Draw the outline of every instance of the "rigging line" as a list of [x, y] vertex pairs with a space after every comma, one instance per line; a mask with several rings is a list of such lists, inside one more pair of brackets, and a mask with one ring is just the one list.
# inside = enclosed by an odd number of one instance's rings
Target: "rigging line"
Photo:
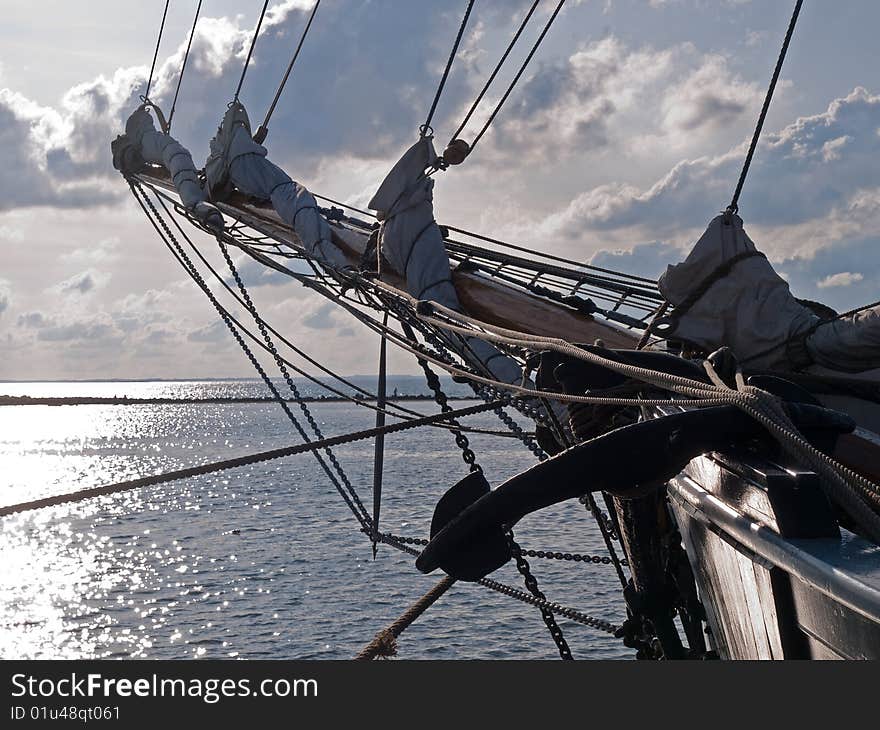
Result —
[[727, 209], [727, 213], [736, 213], [738, 209], [738, 201], [753, 158], [781, 71], [796, 25], [803, 2], [803, 0], [797, 0], [782, 46], [753, 136], [732, 200]]
[[254, 135], [254, 139], [258, 144], [262, 144], [265, 140], [268, 133], [268, 124], [283, 91], [300, 52], [313, 21], [321, 0], [316, 0], [307, 23], [289, 65], [263, 121]]
[[164, 29], [166, 19], [168, 10], [170, 4], [170, 0], [166, 0], [155, 49], [147, 84], [145, 93], [143, 97], [143, 101], [148, 101], [154, 73]]
[[454, 232], [507, 248], [577, 267], [596, 271], [650, 284], [656, 287], [657, 283], [655, 279], [638, 276], [600, 267], [553, 255], [544, 252], [513, 244], [460, 228], [446, 224], [440, 226]]
[[261, 26], [265, 16], [269, 0], [265, 0], [258, 20], [244, 65], [241, 74], [232, 102], [237, 102], [240, 94], [258, 37]]
[[[372, 438], [379, 432], [376, 428], [372, 428], [314, 441], [243, 456], [121, 482], [83, 489], [21, 503], [0, 507], [0, 517], [68, 503], [78, 502], [97, 497], [153, 486], [256, 464]], [[437, 413], [411, 421], [404, 421], [383, 427], [382, 431], [387, 434], [399, 432], [439, 422], [450, 416], [461, 418], [485, 412], [496, 406], [496, 402], [477, 405], [455, 411], [450, 414]]]
[[192, 26], [180, 71], [176, 88], [167, 122], [167, 128], [169, 132], [175, 112], [179, 93], [181, 86], [196, 28], [203, 0], [199, 0], [197, 6]]
[[[269, 334], [265, 324], [258, 312], [242, 279], [229, 253], [226, 243], [218, 235], [217, 242], [222, 254], [237, 284], [245, 302], [245, 306], [257, 325], [267, 347], [312, 431], [317, 439], [323, 439], [324, 435], [307, 404], [303, 400], [300, 393]], [[354, 499], [358, 502], [354, 488], [334, 452], [327, 447], [324, 452], [340, 479]]]
[[[310, 356], [287, 339], [270, 325], [266, 323], [268, 329], [297, 354], [332, 378], [370, 398], [376, 398], [374, 394], [337, 374]], [[245, 307], [245, 303], [240, 297], [208, 261], [170, 212], [162, 199], [164, 195], [153, 189], [154, 194], [158, 194], [160, 203], [184, 239], [212, 274], [237, 302]], [[359, 399], [349, 396], [324, 382], [288, 361], [284, 360], [285, 364], [302, 376], [319, 386], [333, 393], [350, 401], [369, 408], [374, 407]], [[241, 330], [245, 332], [252, 340], [265, 349], [263, 343], [237, 320], [232, 317]], [[392, 407], [401, 412], [417, 417], [421, 416], [420, 412], [392, 403]], [[394, 417], [405, 417], [392, 413], [388, 413]]]
[[432, 120], [452, 66], [474, 4], [475, 0], [469, 0], [467, 7], [443, 74], [437, 89], [431, 106], [425, 122], [420, 129], [420, 133], [422, 137], [428, 136], [432, 130], [431, 125]]
[[544, 27], [542, 31], [522, 65], [503, 96], [484, 125], [471, 144], [469, 154], [471, 153], [490, 126], [516, 85], [541, 44], [564, 4], [566, 0], [560, 0]]
[[503, 66], [512, 50], [515, 46], [541, 0], [534, 0], [534, 1], [492, 73], [466, 114], [463, 120], [451, 137], [451, 141], [456, 140], [469, 121]]
[[[384, 461], [384, 434], [377, 434], [374, 444], [373, 499], [372, 527], [373, 531], [371, 538], [372, 542], [373, 558], [377, 556], [379, 523], [380, 518]], [[386, 400], [387, 374], [386, 364], [387, 346], [387, 338], [382, 336], [380, 342], [378, 383], [377, 384], [377, 404], [380, 408], [384, 408]], [[385, 426], [385, 414], [383, 410], [377, 410], [375, 424], [377, 429]], [[382, 326], [387, 327], [388, 321], [388, 313], [386, 310]]]
[[[130, 182], [133, 193], [156, 231], [168, 249], [180, 256], [195, 283], [199, 286], [214, 306], [223, 321], [294, 427], [306, 443], [312, 443], [308, 435], [255, 356], [229, 318], [224, 315], [222, 307], [181, 246], [153, 204], [135, 181]], [[313, 455], [364, 530], [368, 528], [370, 517], [357, 495], [352, 488], [350, 494], [345, 491], [321, 455], [315, 450]], [[148, 211], [147, 207], [154, 213], [155, 221]]]
[[[378, 406], [347, 394], [322, 381], [289, 361], [282, 358], [285, 365], [309, 381], [351, 403], [376, 411], [380, 410]], [[209, 270], [235, 299], [243, 306], [246, 305], [212, 266], [187, 236], [173, 217], [171, 217], [173, 222], [190, 246]], [[504, 432], [455, 425], [448, 423], [436, 423], [429, 426], [446, 430], [453, 430], [459, 428], [463, 431], [501, 437], [511, 437], [515, 435]], [[224, 307], [220, 306], [223, 314], [229, 318], [239, 330], [265, 351], [270, 352], [265, 344]], [[383, 413], [388, 416], [405, 420], [421, 419], [422, 413], [390, 402], [389, 406], [402, 412], [397, 413], [384, 409]], [[375, 395], [325, 368], [328, 375], [360, 391], [367, 397], [376, 398]], [[267, 323], [265, 323], [269, 330], [311, 362], [311, 358], [289, 342]], [[186, 266], [179, 256], [174, 257], [186, 271]], [[274, 397], [266, 400], [274, 402]], [[167, 214], [168, 209], [162, 204]]]

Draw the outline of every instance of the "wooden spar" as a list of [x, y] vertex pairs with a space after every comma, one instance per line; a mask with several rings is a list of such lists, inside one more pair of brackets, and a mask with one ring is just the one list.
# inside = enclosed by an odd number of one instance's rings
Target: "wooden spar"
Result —
[[[453, 281], [462, 305], [467, 314], [493, 325], [514, 329], [540, 336], [560, 338], [570, 342], [593, 344], [598, 338], [609, 348], [631, 349], [635, 347], [639, 338], [637, 334], [578, 311], [563, 304], [536, 296], [503, 282], [492, 279], [477, 272], [453, 270]], [[302, 251], [302, 245], [292, 228], [278, 216], [271, 205], [256, 203], [239, 194], [234, 194], [227, 200], [217, 205], [222, 211], [241, 219], [246, 223], [253, 223], [280, 241]], [[347, 228], [332, 226], [334, 240], [352, 265], [357, 266], [366, 247], [368, 234]], [[144, 181], [174, 191], [173, 186], [164, 170], [157, 169], [149, 174], [140, 174]], [[382, 273], [382, 281], [401, 292], [407, 292], [404, 279], [386, 266]]]

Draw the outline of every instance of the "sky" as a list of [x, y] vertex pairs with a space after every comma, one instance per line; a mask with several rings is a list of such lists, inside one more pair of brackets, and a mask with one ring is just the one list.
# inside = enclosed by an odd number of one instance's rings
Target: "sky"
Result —
[[[464, 165], [438, 175], [435, 196], [437, 220], [586, 262], [653, 277], [684, 257], [707, 224], [730, 199], [794, 3], [787, 0], [570, 0], [490, 131]], [[110, 145], [143, 93], [165, 0], [91, 0], [87, 4], [42, 0], [4, 0], [0, 56], [0, 379], [181, 378], [249, 376], [252, 370], [204, 297], [169, 256], [111, 164]], [[739, 207], [748, 233], [799, 295], [844, 310], [876, 299], [880, 262], [880, 77], [876, 39], [880, 4], [872, 0], [807, 0]], [[419, 134], [461, 17], [466, 0], [324, 0], [269, 130], [269, 156], [313, 192], [364, 206], [390, 167]], [[174, 133], [200, 165], [235, 86], [262, 1], [204, 0], [174, 122]], [[344, 374], [374, 373], [378, 341], [344, 313], [295, 283], [262, 276], [250, 266], [248, 282], [263, 317], [314, 356]], [[514, 32], [530, 0], [478, 0], [433, 124], [441, 150]], [[312, 0], [272, 1], [241, 96], [255, 124], [265, 112], [311, 9]], [[171, 0], [152, 97], [168, 111], [197, 0]], [[543, 0], [519, 46], [463, 137], [472, 136], [504, 89], [556, 1]], [[416, 372], [406, 355], [390, 354], [390, 372]]]

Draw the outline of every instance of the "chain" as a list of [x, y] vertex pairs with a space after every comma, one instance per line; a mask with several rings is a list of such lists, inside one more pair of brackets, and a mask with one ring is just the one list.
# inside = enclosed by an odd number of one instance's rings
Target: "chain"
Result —
[[[580, 611], [546, 599], [499, 582], [489, 578], [483, 578], [477, 581], [479, 585], [538, 608], [547, 610], [554, 614], [563, 616], [579, 624], [598, 629], [615, 636], [620, 627], [605, 620], [592, 617]], [[402, 543], [418, 540], [414, 538], [404, 538], [400, 539], [388, 533], [380, 533], [378, 540], [414, 557], [419, 555], [419, 551]]]
[[[275, 361], [294, 398], [316, 437], [321, 441], [325, 438], [323, 433], [306, 403], [305, 403], [286, 366], [268, 332], [265, 324], [260, 316], [238, 271], [228, 251], [228, 247], [222, 240], [218, 238], [219, 247], [241, 293], [247, 308], [259, 329], [267, 348]], [[365, 516], [369, 515], [333, 451], [328, 447], [324, 451], [339, 477], [357, 506]]]
[[[516, 541], [513, 532], [510, 528], [506, 528], [505, 535], [512, 554], [516, 562], [517, 569], [523, 577], [525, 586], [530, 593], [543, 601], [547, 600], [545, 594], [540, 590], [537, 580], [532, 573], [528, 562], [524, 557], [522, 549]], [[561, 629], [555, 619], [553, 612], [548, 607], [541, 605], [539, 609], [543, 619], [558, 649], [560, 656], [563, 660], [572, 660], [573, 657]]]
[[[452, 410], [448, 403], [448, 398], [442, 389], [439, 377], [430, 367], [427, 361], [421, 359], [417, 360], [425, 373], [427, 383], [433, 394], [435, 400], [444, 414]], [[451, 433], [454, 435], [456, 444], [461, 450], [463, 460], [471, 472], [482, 472], [482, 467], [476, 463], [476, 455], [470, 447], [468, 438], [458, 429], [451, 429]], [[457, 421], [450, 419], [452, 425], [458, 425]]]
[[[414, 320], [425, 338], [435, 349], [428, 348], [415, 340], [411, 324], [413, 320], [411, 314], [403, 310], [398, 306], [394, 306], [395, 313], [402, 324], [404, 323], [413, 347], [447, 363], [451, 363], [448, 344], [434, 332], [425, 326], [418, 320]], [[507, 405], [514, 408], [537, 423], [542, 423], [545, 419], [544, 414], [524, 400], [514, 397], [511, 393], [487, 385], [470, 382], [470, 385], [476, 394], [485, 401], [501, 400]], [[535, 439], [525, 433], [519, 425], [500, 405], [494, 412], [501, 422], [541, 461], [546, 460], [548, 456], [539, 445]]]
[[[612, 557], [607, 556], [565, 552], [528, 549], [520, 549], [523, 556], [542, 559], [548, 559], [571, 562], [578, 562], [608, 565], [613, 563]], [[428, 539], [397, 535], [392, 533], [384, 533], [385, 537], [406, 545], [414, 545], [425, 546], [430, 543]], [[627, 560], [621, 560], [621, 565], [628, 565]]]
[[[152, 213], [151, 222], [162, 237], [163, 241], [180, 258], [191, 277], [206, 295], [249, 360], [304, 441], [310, 442], [309, 437], [271, 380], [268, 375], [238, 331], [228, 315], [211, 291], [207, 284], [159, 212], [137, 182], [133, 179], [129, 181], [136, 198], [141, 205], [148, 207]], [[318, 452], [313, 452], [316, 458], [333, 484], [363, 528], [370, 529], [370, 518], [359, 499], [360, 509], [356, 507], [350, 495], [344, 491], [335, 476]]]

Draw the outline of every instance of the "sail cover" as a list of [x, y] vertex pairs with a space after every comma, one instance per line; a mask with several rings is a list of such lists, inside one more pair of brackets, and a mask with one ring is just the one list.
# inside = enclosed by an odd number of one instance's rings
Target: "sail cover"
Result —
[[247, 112], [241, 103], [235, 101], [227, 111], [216, 136], [211, 140], [210, 153], [205, 169], [209, 188], [215, 196], [228, 182], [244, 194], [260, 200], [270, 201], [280, 217], [292, 227], [308, 252], [317, 259], [339, 269], [346, 267], [348, 262], [338, 247], [332, 242], [329, 224], [321, 215], [315, 198], [306, 188], [292, 180], [284, 171], [268, 159], [266, 148], [253, 141]]
[[[452, 280], [448, 256], [444, 246], [442, 233], [434, 218], [433, 203], [433, 181], [425, 172], [437, 159], [431, 136], [425, 136], [408, 149], [386, 177], [369, 203], [369, 208], [376, 211], [380, 222], [379, 239], [380, 251], [391, 266], [406, 279], [407, 291], [417, 299], [432, 300], [457, 311], [462, 309]], [[519, 383], [522, 379], [522, 373], [516, 362], [485, 341], [472, 337], [465, 337], [461, 355], [474, 355], [495, 379], [508, 383]]]
[[859, 372], [880, 368], [880, 305], [847, 317], [825, 322], [791, 295], [788, 284], [780, 277], [744, 231], [742, 221], [738, 216], [722, 214], [713, 220], [683, 263], [669, 266], [658, 282], [662, 295], [678, 309], [670, 319], [670, 329], [663, 331], [663, 336], [681, 340], [711, 351], [723, 345], [729, 346], [740, 360], [747, 360], [751, 369], [801, 369], [814, 365], [838, 371]]
[[813, 362], [818, 365], [835, 370], [850, 372], [860, 372], [880, 368], [880, 305], [847, 317], [822, 324], [806, 339], [806, 348]]
[[658, 282], [661, 294], [678, 309], [670, 319], [670, 328], [662, 332], [663, 336], [693, 344], [709, 352], [727, 345], [740, 360], [748, 359], [752, 369], [790, 369], [802, 364], [790, 344], [819, 321], [818, 317], [794, 298], [786, 281], [780, 277], [744, 231], [742, 218], [722, 214], [713, 219], [684, 262], [669, 266]]
[[[121, 147], [133, 148], [145, 162], [163, 165], [169, 173], [183, 205], [197, 216], [202, 222], [211, 227], [223, 228], [223, 219], [221, 213], [212, 205], [206, 202], [206, 195], [200, 183], [198, 174], [189, 151], [170, 135], [156, 130], [152, 117], [143, 104], [127, 119], [125, 135], [120, 139], [123, 143]], [[114, 151], [115, 165], [125, 156]]]

